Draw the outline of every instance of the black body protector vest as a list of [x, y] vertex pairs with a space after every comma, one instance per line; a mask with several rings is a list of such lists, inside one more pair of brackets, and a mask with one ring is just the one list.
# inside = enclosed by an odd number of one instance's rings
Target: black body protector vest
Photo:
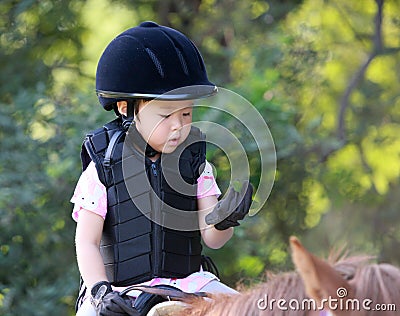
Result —
[[[188, 138], [172, 154], [162, 154], [158, 160], [152, 163], [135, 144], [144, 142], [134, 125], [126, 132], [119, 118], [88, 134], [84, 142], [81, 157], [84, 170], [91, 160], [95, 163], [99, 178], [107, 190], [108, 207], [104, 225], [100, 249], [109, 281], [116, 286], [124, 286], [144, 282], [156, 277], [181, 278], [200, 270], [202, 249], [200, 232], [198, 228], [197, 213], [196, 183], [205, 161], [205, 138], [199, 129], [192, 127]], [[190, 194], [174, 187], [173, 182], [169, 181], [168, 173], [178, 174], [191, 189]], [[187, 227], [197, 227], [189, 230], [174, 229], [174, 222], [183, 220], [191, 221]], [[175, 168], [170, 164], [166, 168], [162, 162], [164, 158], [178, 161]], [[173, 209], [182, 210], [174, 215]], [[186, 220], [182, 214], [190, 214]]]

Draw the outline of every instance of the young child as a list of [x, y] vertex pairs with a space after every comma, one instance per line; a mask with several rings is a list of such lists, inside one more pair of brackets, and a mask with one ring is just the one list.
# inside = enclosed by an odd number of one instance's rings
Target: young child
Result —
[[[234, 227], [248, 212], [251, 204], [252, 186], [246, 182], [241, 192], [237, 192], [231, 188], [226, 198], [218, 201], [220, 191], [215, 181], [211, 167], [205, 158], [205, 142], [201, 131], [191, 125], [194, 100], [210, 96], [217, 92], [216, 86], [208, 80], [203, 60], [196, 46], [183, 34], [173, 29], [150, 22], [145, 22], [120, 34], [106, 48], [99, 61], [96, 76], [96, 91], [103, 109], [115, 111], [118, 118], [87, 135], [81, 152], [83, 171], [71, 200], [74, 205], [72, 217], [77, 222], [76, 235], [77, 260], [82, 280], [77, 306], [77, 315], [131, 315], [133, 301], [122, 300], [118, 293], [122, 289], [133, 284], [156, 285], [171, 285], [187, 292], [198, 291], [232, 293], [237, 293], [219, 281], [218, 277], [202, 266], [201, 240], [209, 247], [215, 249], [222, 247], [232, 236]], [[175, 220], [167, 220], [171, 210], [196, 215], [187, 228], [179, 226]], [[176, 173], [188, 185], [189, 189], [179, 189], [167, 174], [167, 168], [169, 173]], [[171, 167], [165, 162], [174, 158], [178, 168]]]

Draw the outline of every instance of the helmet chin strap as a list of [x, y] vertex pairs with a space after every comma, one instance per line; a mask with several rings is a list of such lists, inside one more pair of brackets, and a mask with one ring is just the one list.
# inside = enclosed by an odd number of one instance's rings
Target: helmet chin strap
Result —
[[127, 102], [127, 112], [125, 117], [125, 115], [121, 115], [123, 128], [127, 131], [132, 123], [134, 119], [134, 106], [132, 102], [128, 101]]
[[[131, 126], [134, 127], [130, 130], [134, 130], [134, 140], [141, 150], [145, 149], [145, 156], [151, 158], [160, 153], [154, 149], [146, 142], [138, 131], [137, 132], [136, 126]], [[132, 124], [134, 124], [134, 108], [133, 103], [132, 103], [128, 101], [127, 112], [127, 116], [121, 115], [123, 128], [127, 131]]]
[[157, 155], [159, 152], [154, 149], [148, 144], [147, 144], [145, 152], [145, 155], [150, 158], [151, 158]]

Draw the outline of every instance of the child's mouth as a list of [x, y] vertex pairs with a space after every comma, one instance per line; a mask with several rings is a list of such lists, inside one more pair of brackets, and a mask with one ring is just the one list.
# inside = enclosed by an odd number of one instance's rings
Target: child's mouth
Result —
[[173, 137], [175, 138], [171, 138], [168, 140], [168, 144], [173, 145], [171, 146], [175, 146], [178, 145], [180, 138], [178, 137]]

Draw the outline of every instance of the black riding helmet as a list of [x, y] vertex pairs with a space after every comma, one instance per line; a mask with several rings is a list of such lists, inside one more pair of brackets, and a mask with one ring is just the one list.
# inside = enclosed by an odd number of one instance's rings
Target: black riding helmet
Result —
[[96, 74], [96, 92], [102, 106], [107, 110], [113, 109], [117, 101], [135, 99], [149, 99], [156, 98], [162, 100], [176, 100], [195, 99], [210, 96], [217, 92], [216, 85], [209, 81], [201, 54], [191, 40], [181, 33], [171, 28], [159, 25], [153, 22], [143, 22], [139, 26], [128, 29], [112, 40], [103, 53], [99, 61]]

